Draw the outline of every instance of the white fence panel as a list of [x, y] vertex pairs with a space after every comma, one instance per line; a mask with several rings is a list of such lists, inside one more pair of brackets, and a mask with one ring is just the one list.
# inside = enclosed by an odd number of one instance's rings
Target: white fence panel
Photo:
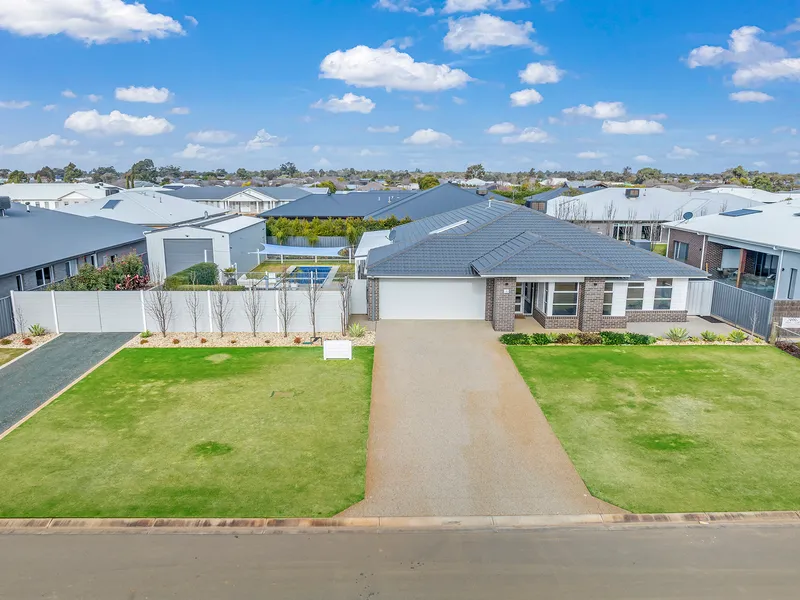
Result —
[[53, 332], [57, 331], [57, 327], [55, 313], [53, 306], [52, 296], [50, 292], [12, 292], [14, 301], [15, 310], [21, 312], [27, 328], [34, 324], [38, 324], [44, 327], [49, 331]]
[[701, 281], [689, 281], [689, 285], [687, 301], [687, 308], [689, 316], [710, 316], [714, 292], [714, 282], [710, 280], [705, 280]]
[[97, 292], [55, 292], [55, 298], [60, 332], [103, 332]]
[[367, 315], [367, 280], [362, 279], [360, 280], [353, 280], [352, 285], [350, 307], [350, 314]]
[[[194, 325], [192, 321], [191, 312], [187, 303], [192, 296], [193, 292], [177, 291], [171, 293], [173, 309], [173, 317], [170, 325], [170, 329], [176, 332], [194, 332]], [[208, 305], [208, 291], [196, 291], [196, 295], [198, 302], [198, 315], [197, 332], [206, 332], [210, 331]]]
[[[142, 309], [141, 292], [137, 291], [104, 291], [96, 293], [100, 313], [101, 327], [103, 332], [141, 332], [145, 328]], [[66, 294], [71, 292], [57, 292], [57, 297], [61, 294]]]

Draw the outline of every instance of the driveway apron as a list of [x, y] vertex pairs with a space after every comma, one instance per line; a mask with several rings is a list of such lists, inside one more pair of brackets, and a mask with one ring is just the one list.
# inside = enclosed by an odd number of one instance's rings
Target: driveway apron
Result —
[[65, 333], [35, 351], [27, 353], [12, 364], [0, 369], [0, 434], [6, 430], [104, 359], [133, 337], [133, 333]]
[[513, 363], [489, 323], [466, 321], [379, 321], [377, 329], [365, 500], [341, 514], [348, 516], [433, 516], [574, 514], [622, 511], [591, 496]]

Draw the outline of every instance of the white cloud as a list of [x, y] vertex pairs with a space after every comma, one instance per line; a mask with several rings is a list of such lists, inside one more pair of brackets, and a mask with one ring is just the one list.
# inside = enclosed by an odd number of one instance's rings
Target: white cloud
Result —
[[426, 111], [432, 111], [436, 109], [436, 106], [422, 102], [420, 99], [416, 99], [414, 106], [415, 110]]
[[505, 144], [532, 143], [545, 143], [551, 140], [548, 133], [536, 127], [529, 127], [531, 128], [526, 128], [516, 135], [508, 136], [503, 137], [501, 141]]
[[500, 11], [507, 10], [516, 10], [530, 7], [530, 3], [526, 0], [447, 0], [442, 12], [448, 14], [463, 12], [474, 12], [486, 10], [496, 10]]
[[659, 134], [664, 132], [664, 128], [662, 124], [655, 121], [639, 119], [638, 120], [622, 121], [607, 120], [603, 122], [602, 131], [609, 134], [638, 135]]
[[657, 114], [650, 115], [649, 119], [659, 121], [668, 119], [668, 115], [665, 113], [655, 113]]
[[425, 16], [432, 16], [435, 12], [433, 8], [429, 6], [425, 8], [420, 8], [418, 2], [414, 2], [411, 0], [378, 0], [373, 6], [376, 8], [386, 10], [390, 12], [403, 12]]
[[225, 144], [233, 140], [236, 136], [236, 134], [232, 132], [223, 130], [200, 130], [202, 131], [190, 132], [186, 137], [188, 139], [199, 144]]
[[256, 134], [254, 138], [248, 141], [245, 146], [246, 150], [251, 151], [260, 150], [264, 148], [277, 146], [285, 139], [269, 134], [265, 129], [260, 129]]
[[539, 169], [547, 171], [548, 170], [556, 170], [561, 168], [560, 163], [554, 161], [546, 160], [539, 164]]
[[361, 45], [345, 51], [338, 50], [325, 57], [320, 66], [320, 78], [336, 79], [358, 87], [382, 87], [388, 90], [429, 91], [439, 91], [462, 87], [472, 79], [465, 71], [444, 65], [417, 62], [408, 54], [399, 52], [394, 48], [371, 48]]
[[543, 99], [542, 95], [534, 89], [528, 89], [522, 90], [510, 94], [511, 106], [520, 107], [541, 103]]
[[540, 84], [558, 83], [562, 79], [565, 72], [559, 69], [553, 64], [535, 62], [527, 65], [525, 69], [519, 72], [520, 80], [525, 83], [533, 85]]
[[453, 96], [452, 99], [453, 102], [458, 105], [463, 105], [467, 103], [467, 100], [458, 96]]
[[711, 134], [706, 136], [706, 139], [713, 142], [717, 140], [718, 138], [719, 137], [715, 134]]
[[602, 101], [590, 106], [583, 104], [575, 107], [567, 108], [562, 110], [563, 114], [569, 116], [580, 116], [598, 119], [615, 119], [626, 115], [626, 109], [624, 103], [620, 102], [602, 102]]
[[131, 86], [127, 88], [116, 88], [115, 92], [115, 96], [117, 100], [129, 102], [137, 102], [158, 104], [167, 102], [171, 98], [172, 94], [167, 88], [145, 87], [139, 87]]
[[800, 152], [796, 151], [791, 151], [787, 152], [787, 154], [788, 157], [795, 158], [800, 157]]
[[316, 166], [316, 167], [326, 169], [332, 166], [332, 164], [327, 158], [323, 157], [317, 161]]
[[139, 136], [149, 136], [167, 133], [172, 131], [174, 127], [168, 120], [150, 115], [146, 117], [139, 117], [128, 115], [116, 110], [107, 115], [101, 114], [96, 110], [89, 111], [79, 111], [72, 114], [66, 119], [64, 127], [80, 133], [119, 134], [125, 134]]
[[122, 140], [117, 140], [119, 141], [116, 141], [112, 144], [116, 147], [121, 147], [125, 145], [125, 142]]
[[680, 160], [696, 156], [699, 154], [694, 150], [690, 148], [685, 148], [675, 145], [672, 150], [672, 151], [667, 154], [667, 158], [673, 159]]
[[784, 33], [793, 33], [800, 32], [800, 18], [796, 18], [793, 22], [788, 25], [784, 31]]
[[0, 0], [0, 28], [22, 36], [48, 36], [61, 34], [88, 43], [100, 44], [114, 42], [143, 41], [185, 34], [184, 30], [178, 21], [166, 15], [149, 12], [143, 3], [127, 3], [122, 0]]
[[583, 152], [577, 153], [577, 157], [581, 159], [593, 160], [600, 159], [607, 157], [608, 155], [605, 153], [593, 151], [587, 151]]
[[199, 23], [197, 19], [193, 16], [189, 15], [185, 15], [184, 18], [185, 21], [194, 27], [196, 27]]
[[742, 87], [750, 85], [755, 85], [770, 81], [779, 80], [784, 80], [795, 81], [800, 80], [800, 58], [786, 58], [782, 60], [762, 62], [752, 66], [742, 68], [736, 71], [733, 76], [733, 82], [738, 86]]
[[316, 145], [311, 148], [312, 153], [317, 153], [321, 150], [321, 146], [317, 145]]
[[554, 116], [549, 116], [548, 119], [548, 123], [552, 125], [559, 125], [563, 124], [562, 120]]
[[774, 97], [762, 92], [754, 91], [742, 91], [740, 92], [736, 92], [729, 95], [730, 100], [741, 103], [762, 103], [774, 100]]
[[61, 92], [61, 95], [66, 98], [73, 99], [77, 97], [77, 95], [72, 91], [68, 89]]
[[103, 99], [101, 95], [91, 94], [90, 94], [86, 96], [88, 100], [93, 103], [96, 103]]
[[367, 132], [372, 133], [398, 133], [400, 128], [395, 125], [389, 125], [385, 126], [371, 126], [367, 127]]
[[543, 47], [529, 38], [535, 31], [531, 22], [521, 22], [517, 23], [504, 20], [496, 16], [484, 13], [476, 16], [448, 20], [449, 30], [444, 39], [444, 47], [449, 50], [457, 52], [465, 50], [485, 50], [495, 47], [531, 47], [535, 51], [541, 54], [545, 51]]
[[175, 107], [170, 110], [170, 114], [179, 115], [186, 115], [190, 114], [190, 109], [187, 107]]
[[457, 143], [452, 137], [445, 133], [439, 132], [432, 129], [420, 129], [407, 138], [403, 140], [403, 144], [418, 145], [431, 145], [439, 147], [444, 147], [451, 146]]
[[793, 127], [785, 126], [781, 126], [773, 129], [772, 132], [774, 134], [787, 133], [793, 136], [797, 135], [798, 129]]
[[786, 51], [782, 48], [771, 43], [762, 41], [758, 37], [765, 32], [758, 27], [744, 26], [731, 32], [727, 49], [719, 46], [703, 46], [693, 49], [687, 58], [687, 63], [690, 68], [717, 66], [729, 63], [738, 64], [754, 64], [759, 62], [775, 60], [786, 56]]
[[0, 109], [4, 109], [19, 110], [24, 109], [31, 105], [31, 101], [0, 101]]
[[642, 163], [654, 163], [655, 159], [647, 155], [643, 154], [642, 155], [638, 155], [634, 157], [634, 161]]
[[147, 155], [151, 153], [152, 152], [152, 148], [144, 146], [138, 146], [134, 148], [133, 153], [136, 155]]
[[503, 122], [490, 126], [484, 133], [495, 135], [507, 135], [513, 133], [517, 131], [517, 127], [513, 123], [507, 122]]
[[755, 166], [761, 168], [768, 166], [768, 163], [764, 161], [756, 161], [752, 164]]
[[205, 160], [216, 160], [222, 157], [221, 156], [218, 151], [203, 146], [198, 144], [193, 144], [189, 143], [182, 151], [176, 153], [172, 156], [179, 158]]
[[43, 105], [43, 110], [47, 112], [49, 112], [55, 110], [57, 107], [57, 105], [53, 104], [49, 104], [44, 106]]
[[332, 96], [326, 101], [320, 100], [310, 106], [313, 108], [320, 109], [333, 113], [346, 113], [355, 112], [365, 114], [369, 114], [375, 108], [376, 104], [370, 99], [364, 96], [358, 96], [352, 93], [347, 93], [341, 98]]
[[77, 145], [78, 141], [65, 139], [56, 134], [52, 134], [46, 137], [36, 140], [32, 140], [24, 142], [9, 148], [0, 147], [0, 153], [12, 155], [25, 155], [43, 151], [59, 147], [68, 147]]
[[415, 41], [411, 36], [406, 36], [399, 38], [393, 38], [388, 40], [382, 44], [381, 48], [397, 47], [402, 50], [412, 47]]

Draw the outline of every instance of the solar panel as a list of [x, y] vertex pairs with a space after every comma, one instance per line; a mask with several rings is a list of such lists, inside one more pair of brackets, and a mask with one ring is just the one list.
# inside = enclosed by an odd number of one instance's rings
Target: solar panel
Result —
[[744, 216], [748, 215], [761, 213], [763, 211], [759, 210], [744, 208], [746, 209], [740, 209], [732, 211], [720, 213], [721, 215], [726, 216], [735, 217]]
[[112, 199], [107, 201], [102, 208], [103, 209], [109, 209], [113, 210], [121, 201], [121, 200]]

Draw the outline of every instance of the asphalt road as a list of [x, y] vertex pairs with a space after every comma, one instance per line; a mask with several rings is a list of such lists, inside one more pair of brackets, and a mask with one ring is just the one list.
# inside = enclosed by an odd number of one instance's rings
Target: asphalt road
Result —
[[0, 434], [97, 364], [133, 337], [133, 333], [65, 333], [35, 351], [27, 353], [18, 360], [0, 370]]
[[796, 599], [800, 585], [800, 528], [738, 526], [727, 528], [642, 529], [613, 531], [592, 529], [500, 532], [336, 533], [245, 535], [106, 534], [0, 535], [0, 598], [22, 600], [30, 598], [127, 600], [177, 598], [196, 600], [241, 599], [435, 599], [629, 599]]

